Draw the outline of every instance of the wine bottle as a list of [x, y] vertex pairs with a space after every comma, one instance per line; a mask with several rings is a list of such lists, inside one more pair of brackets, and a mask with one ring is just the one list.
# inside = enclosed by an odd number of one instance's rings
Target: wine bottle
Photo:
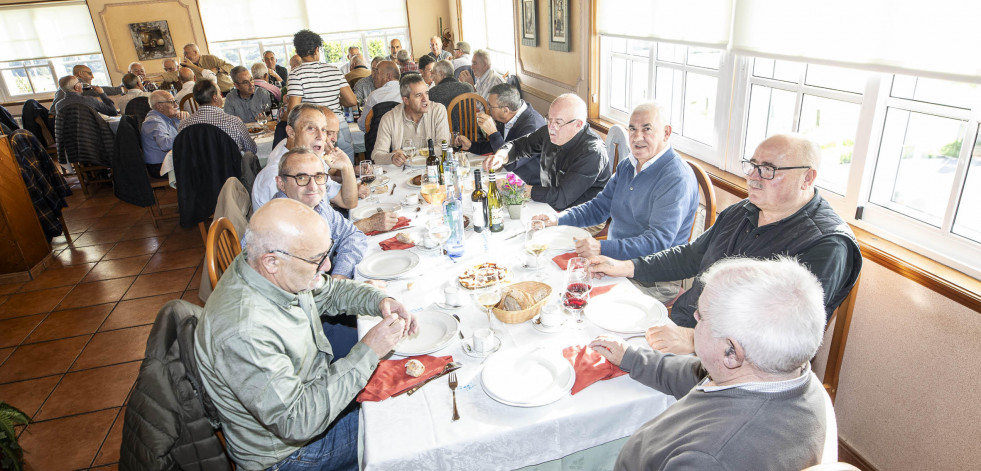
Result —
[[489, 174], [489, 179], [487, 197], [487, 204], [488, 224], [491, 232], [499, 232], [503, 231], [503, 224], [504, 210], [501, 196], [497, 187], [495, 171], [491, 170]]
[[428, 139], [428, 146], [429, 154], [426, 161], [426, 166], [427, 176], [431, 179], [429, 181], [438, 180], [441, 186], [443, 183], [442, 166], [438, 158], [434, 152], [434, 144], [432, 139]]
[[443, 176], [443, 184], [449, 184], [445, 178], [445, 169], [446, 157], [447, 145], [446, 140], [442, 140], [441, 147], [441, 153], [439, 157], [439, 165], [440, 175]]
[[472, 207], [473, 211], [472, 216], [472, 224], [475, 232], [481, 233], [489, 224], [486, 217], [489, 213], [487, 209], [488, 202], [487, 195], [482, 188], [481, 175], [481, 171], [477, 168], [474, 172], [475, 183], [474, 190], [471, 195]]

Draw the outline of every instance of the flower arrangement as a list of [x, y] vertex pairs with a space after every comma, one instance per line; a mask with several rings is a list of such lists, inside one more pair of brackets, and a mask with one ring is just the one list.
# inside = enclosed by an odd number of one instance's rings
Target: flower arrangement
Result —
[[513, 173], [508, 173], [504, 181], [499, 185], [499, 189], [505, 204], [508, 205], [522, 205], [527, 199], [524, 194], [524, 190], [525, 182], [519, 177]]

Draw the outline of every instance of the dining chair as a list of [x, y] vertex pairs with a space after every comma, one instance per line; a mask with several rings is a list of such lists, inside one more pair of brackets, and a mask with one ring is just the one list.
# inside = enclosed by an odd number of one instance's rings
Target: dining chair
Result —
[[[477, 122], [476, 115], [479, 110], [490, 110], [486, 100], [476, 93], [464, 93], [454, 98], [451, 102], [447, 110], [451, 133], [458, 132], [472, 141], [476, 141], [478, 137], [478, 131], [479, 127]], [[479, 104], [483, 108], [478, 108]]]
[[54, 137], [52, 136], [51, 131], [40, 116], [35, 116], [34, 120], [41, 131], [43, 139], [45, 143], [51, 143], [44, 148], [62, 175], [68, 175], [66, 168], [59, 163], [57, 159], [58, 152]]
[[60, 162], [69, 163], [73, 168], [84, 194], [89, 195], [88, 185], [99, 183], [111, 183], [111, 164], [115, 137], [107, 122], [92, 108], [82, 103], [74, 103], [63, 107], [58, 112], [55, 122], [56, 126], [55, 134]]
[[183, 111], [188, 111], [189, 113], [193, 113], [197, 111], [199, 107], [198, 103], [193, 99], [193, 94], [189, 94], [184, 96], [181, 100], [179, 104], [179, 109]]
[[224, 217], [219, 217], [212, 223], [208, 233], [206, 247], [206, 263], [212, 289], [216, 286], [221, 276], [241, 250], [239, 238], [233, 225], [229, 219]]
[[713, 185], [708, 175], [699, 164], [691, 160], [686, 161], [694, 173], [698, 184], [702, 199], [704, 203], [700, 202], [690, 233], [689, 241], [694, 240], [699, 235], [709, 229], [715, 222], [717, 215], [717, 203]]
[[840, 372], [849, 331], [861, 278], [861, 273], [848, 295], [836, 309], [829, 320], [827, 325], [835, 324], [830, 344], [822, 382], [833, 404], [837, 392]]

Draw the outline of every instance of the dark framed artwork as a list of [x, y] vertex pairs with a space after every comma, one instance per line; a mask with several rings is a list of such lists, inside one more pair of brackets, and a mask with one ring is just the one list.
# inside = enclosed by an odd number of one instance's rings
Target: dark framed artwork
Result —
[[522, 24], [521, 33], [521, 44], [527, 46], [538, 47], [538, 41], [537, 5], [537, 0], [521, 0], [521, 12]]
[[569, 0], [548, 0], [550, 5], [549, 38], [549, 49], [559, 51], [566, 52], [570, 52], [571, 35], [569, 29]]
[[171, 57], [176, 57], [175, 51], [168, 25], [166, 20], [129, 24], [131, 34], [137, 54], [138, 60], [142, 61], [146, 60], [161, 59]]

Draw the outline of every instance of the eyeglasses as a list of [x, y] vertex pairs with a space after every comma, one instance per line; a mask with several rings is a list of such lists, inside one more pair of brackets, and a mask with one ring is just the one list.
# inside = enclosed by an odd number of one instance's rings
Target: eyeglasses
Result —
[[775, 176], [775, 172], [779, 170], [802, 169], [810, 169], [810, 166], [777, 167], [766, 164], [757, 164], [749, 160], [742, 160], [741, 162], [743, 171], [748, 177], [752, 174], [754, 170], [759, 174], [760, 178], [767, 180], [772, 180]]
[[254, 84], [254, 79], [252, 80], [245, 81], [233, 82], [238, 85]]
[[317, 173], [313, 175], [304, 174], [300, 174], [294, 175], [284, 174], [279, 177], [290, 177], [294, 179], [299, 186], [304, 186], [308, 185], [312, 178], [316, 184], [321, 185], [325, 184], [327, 178], [327, 174], [323, 173]]
[[549, 118], [551, 117], [546, 116], [547, 127], [552, 127], [554, 126], [557, 130], [571, 123], [579, 121], [579, 119], [575, 119], [563, 122], [559, 119], [553, 120]]
[[329, 245], [323, 256], [318, 260], [314, 260], [308, 259], [294, 255], [286, 251], [278, 249], [274, 249], [269, 252], [271, 253], [279, 253], [305, 262], [314, 265], [319, 269], [324, 266], [325, 261], [327, 260], [331, 252], [331, 249], [333, 245], [333, 240], [331, 240]]
[[165, 100], [158, 103], [161, 103], [175, 105], [175, 106], [178, 104], [176, 100], [170, 99], [172, 100]]

